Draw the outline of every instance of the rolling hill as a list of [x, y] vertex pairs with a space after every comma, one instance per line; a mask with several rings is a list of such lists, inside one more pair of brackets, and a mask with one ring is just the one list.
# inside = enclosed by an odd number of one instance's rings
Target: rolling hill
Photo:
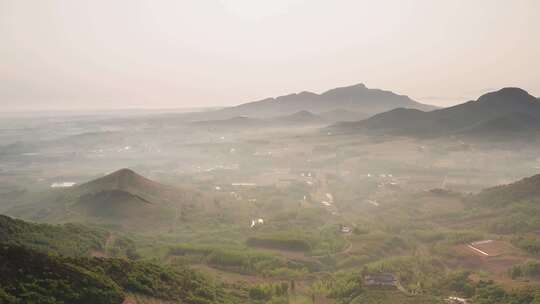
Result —
[[173, 225], [177, 220], [195, 210], [203, 208], [199, 193], [189, 190], [176, 188], [158, 183], [148, 179], [128, 169], [122, 169], [108, 175], [68, 189], [52, 190], [42, 195], [37, 199], [21, 206], [16, 207], [8, 211], [8, 214], [19, 217], [48, 222], [80, 222], [105, 223], [121, 228], [150, 229]]
[[525, 201], [532, 203], [536, 203], [540, 202], [540, 174], [531, 176], [507, 185], [502, 185], [486, 189], [474, 196], [475, 200], [484, 204], [494, 206], [506, 206], [511, 204]]
[[515, 243], [526, 251], [535, 255], [540, 254], [540, 241], [537, 234], [540, 228], [540, 222], [537, 215], [540, 214], [540, 173], [506, 185], [500, 185], [485, 189], [478, 193], [466, 198], [470, 206], [470, 210], [474, 217], [483, 218], [482, 224], [492, 232], [500, 234], [509, 234], [520, 235], [514, 239]]
[[105, 176], [80, 185], [70, 191], [78, 196], [90, 195], [99, 193], [116, 192], [124, 192], [136, 198], [140, 201], [150, 204], [162, 204], [169, 203], [174, 200], [186, 196], [178, 189], [155, 182], [144, 177], [129, 169], [121, 169]]
[[320, 116], [327, 121], [337, 123], [335, 122], [357, 121], [368, 118], [372, 115], [370, 115], [365, 113], [361, 113], [353, 111], [341, 109], [335, 109], [333, 110], [319, 113]]
[[198, 114], [212, 119], [223, 119], [241, 116], [245, 116], [253, 118], [268, 118], [289, 115], [303, 111], [307, 111], [316, 114], [338, 110], [343, 111], [349, 111], [356, 113], [373, 114], [401, 107], [425, 110], [434, 110], [436, 107], [419, 103], [404, 95], [399, 95], [389, 91], [368, 88], [363, 84], [354, 85], [332, 89], [320, 94], [305, 91], [300, 93], [291, 94], [274, 98], [268, 98], [261, 100], [247, 103], [236, 106]]
[[475, 101], [471, 101], [451, 107], [427, 112], [415, 109], [407, 109], [401, 108], [378, 114], [368, 119], [356, 122], [339, 123], [329, 127], [336, 132], [346, 133], [363, 132], [375, 134], [404, 135], [418, 137], [434, 137], [446, 135], [485, 136], [503, 136], [520, 132], [540, 131], [540, 103], [537, 98], [518, 88], [505, 88], [500, 90], [483, 95]]
[[270, 126], [268, 122], [264, 120], [255, 118], [251, 118], [244, 116], [235, 116], [235, 117], [224, 119], [213, 119], [197, 121], [191, 123], [191, 125], [197, 128], [204, 128], [210, 130], [226, 130], [248, 128], [259, 128], [266, 127]]
[[123, 169], [103, 177], [78, 186], [70, 191], [69, 196], [74, 197], [69, 209], [87, 217], [93, 217], [129, 221], [136, 221], [150, 218], [159, 219], [171, 218], [174, 214], [176, 208], [193, 207], [194, 194], [189, 192], [157, 183], [146, 178], [128, 169]]
[[520, 112], [517, 112], [480, 122], [458, 132], [471, 136], [479, 137], [480, 136], [484, 136], [488, 137], [494, 135], [502, 136], [516, 134], [523, 132], [528, 133], [540, 130], [540, 119], [537, 118], [529, 114]]
[[301, 111], [291, 114], [273, 117], [268, 119], [256, 118], [252, 118], [245, 116], [238, 116], [226, 119], [205, 120], [192, 122], [191, 125], [196, 128], [203, 128], [209, 131], [240, 131], [269, 128], [285, 128], [294, 127], [317, 126], [321, 126], [328, 125], [327, 120], [308, 111]]
[[278, 117], [272, 119], [272, 122], [283, 126], [287, 126], [296, 125], [300, 126], [315, 125], [321, 125], [326, 123], [326, 120], [320, 116], [313, 113], [309, 111], [304, 110], [292, 114]]

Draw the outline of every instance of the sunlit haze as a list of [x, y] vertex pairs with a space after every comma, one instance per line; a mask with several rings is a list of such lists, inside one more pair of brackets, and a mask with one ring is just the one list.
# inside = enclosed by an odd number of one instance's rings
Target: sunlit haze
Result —
[[540, 0], [0, 0], [0, 304], [46, 303], [105, 304], [540, 304]]
[[143, 108], [178, 108], [234, 105], [250, 101], [307, 90], [319, 93], [331, 88], [359, 83], [407, 95], [419, 102], [445, 106], [475, 99], [485, 92], [509, 86], [521, 87], [540, 97], [540, 0], [451, 0], [443, 1], [421, 0], [412, 1], [394, 0], [375, 1], [355, 0], [324, 1], [320, 0], [222, 0], [172, 1], [128, 0], [106, 1], [59, 0], [39, 1], [0, 0], [0, 103], [2, 111]]

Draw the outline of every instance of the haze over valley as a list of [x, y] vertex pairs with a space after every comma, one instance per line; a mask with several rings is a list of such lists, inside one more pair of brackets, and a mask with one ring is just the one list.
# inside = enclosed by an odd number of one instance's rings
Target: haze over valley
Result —
[[538, 4], [534, 1], [341, 1], [333, 2], [290, 0], [268, 1], [140, 1], [107, 4], [59, 1], [30, 4], [0, 0], [0, 32], [10, 41], [0, 60], [0, 104], [5, 107], [0, 114], [0, 304], [369, 304], [373, 303], [540, 304], [540, 93], [538, 69]]

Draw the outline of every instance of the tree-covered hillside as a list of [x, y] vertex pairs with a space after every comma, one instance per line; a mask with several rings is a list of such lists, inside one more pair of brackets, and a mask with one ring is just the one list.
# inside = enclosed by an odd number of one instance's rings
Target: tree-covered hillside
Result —
[[85, 226], [76, 224], [55, 225], [31, 223], [1, 215], [0, 216], [0, 241], [6, 244], [22, 245], [43, 251], [69, 256], [83, 256], [88, 255], [91, 250], [100, 250], [103, 246], [108, 234], [105, 230], [89, 228]]
[[230, 303], [224, 291], [202, 276], [189, 269], [166, 269], [158, 265], [146, 262], [138, 262], [121, 259], [87, 258], [70, 258], [46, 254], [20, 246], [2, 244], [0, 248], [0, 302], [10, 304], [36, 303], [103, 304], [118, 304], [124, 301], [126, 293], [134, 293], [169, 302], [193, 304]]

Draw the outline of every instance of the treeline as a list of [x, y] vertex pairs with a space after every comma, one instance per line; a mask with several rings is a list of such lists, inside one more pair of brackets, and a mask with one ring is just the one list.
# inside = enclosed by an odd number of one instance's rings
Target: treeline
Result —
[[287, 298], [289, 291], [289, 283], [285, 282], [280, 282], [278, 283], [269, 283], [257, 284], [250, 287], [248, 293], [250, 300], [255, 303], [266, 303], [272, 299], [272, 303], [288, 303]]
[[426, 229], [418, 229], [411, 232], [412, 236], [413, 236], [420, 241], [428, 243], [445, 242], [451, 244], [456, 244], [467, 243], [483, 239], [485, 234], [476, 230], [448, 230]]
[[512, 267], [509, 271], [510, 274], [513, 279], [524, 277], [536, 278], [540, 278], [540, 262], [538, 261], [528, 261], [520, 265], [516, 265]]
[[537, 238], [539, 237], [533, 236], [517, 236], [512, 239], [512, 243], [532, 255], [540, 255], [540, 239]]
[[386, 258], [370, 263], [366, 264], [362, 270], [363, 274], [368, 273], [393, 273], [396, 277], [405, 288], [411, 292], [416, 294], [430, 292], [435, 289], [437, 289], [436, 284], [443, 278], [445, 267], [441, 260], [435, 258], [412, 256], [404, 256], [400, 257], [392, 257]]
[[283, 235], [273, 235], [271, 236], [263, 236], [251, 237], [245, 242], [249, 246], [283, 250], [298, 251], [305, 252], [309, 251], [313, 248], [308, 241], [303, 239], [296, 238], [291, 236]]
[[526, 201], [521, 203], [509, 206], [500, 212], [505, 216], [495, 218], [487, 222], [487, 229], [491, 232], [501, 234], [510, 234], [521, 233], [534, 232], [540, 229], [540, 220], [537, 215], [540, 213], [540, 207], [536, 205], [528, 205]]
[[308, 265], [305, 265], [300, 262], [287, 261], [270, 254], [244, 249], [215, 246], [200, 246], [183, 244], [169, 248], [169, 255], [175, 256], [184, 259], [185, 263], [204, 263], [214, 267], [230, 271], [246, 274], [253, 274], [289, 278], [302, 276], [308, 272]]
[[480, 304], [533, 304], [540, 303], [540, 288], [536, 287], [531, 287], [523, 289], [510, 291], [506, 291], [502, 288], [491, 281], [474, 281], [469, 278], [470, 273], [462, 271], [448, 273], [443, 275], [436, 275], [432, 274], [430, 288], [412, 295], [406, 296], [397, 291], [383, 290], [379, 288], [371, 286], [365, 286], [363, 282], [363, 275], [366, 270], [359, 272], [355, 272], [337, 273], [323, 281], [319, 281], [315, 283], [313, 289], [335, 299], [337, 304], [364, 303], [446, 303], [446, 299], [450, 296], [457, 296], [469, 299], [471, 303]]
[[519, 290], [515, 290], [510, 292], [505, 291], [504, 289], [490, 281], [480, 281], [474, 284], [474, 294], [472, 297], [472, 303], [479, 304], [533, 304], [540, 303], [540, 289], [532, 287]]

